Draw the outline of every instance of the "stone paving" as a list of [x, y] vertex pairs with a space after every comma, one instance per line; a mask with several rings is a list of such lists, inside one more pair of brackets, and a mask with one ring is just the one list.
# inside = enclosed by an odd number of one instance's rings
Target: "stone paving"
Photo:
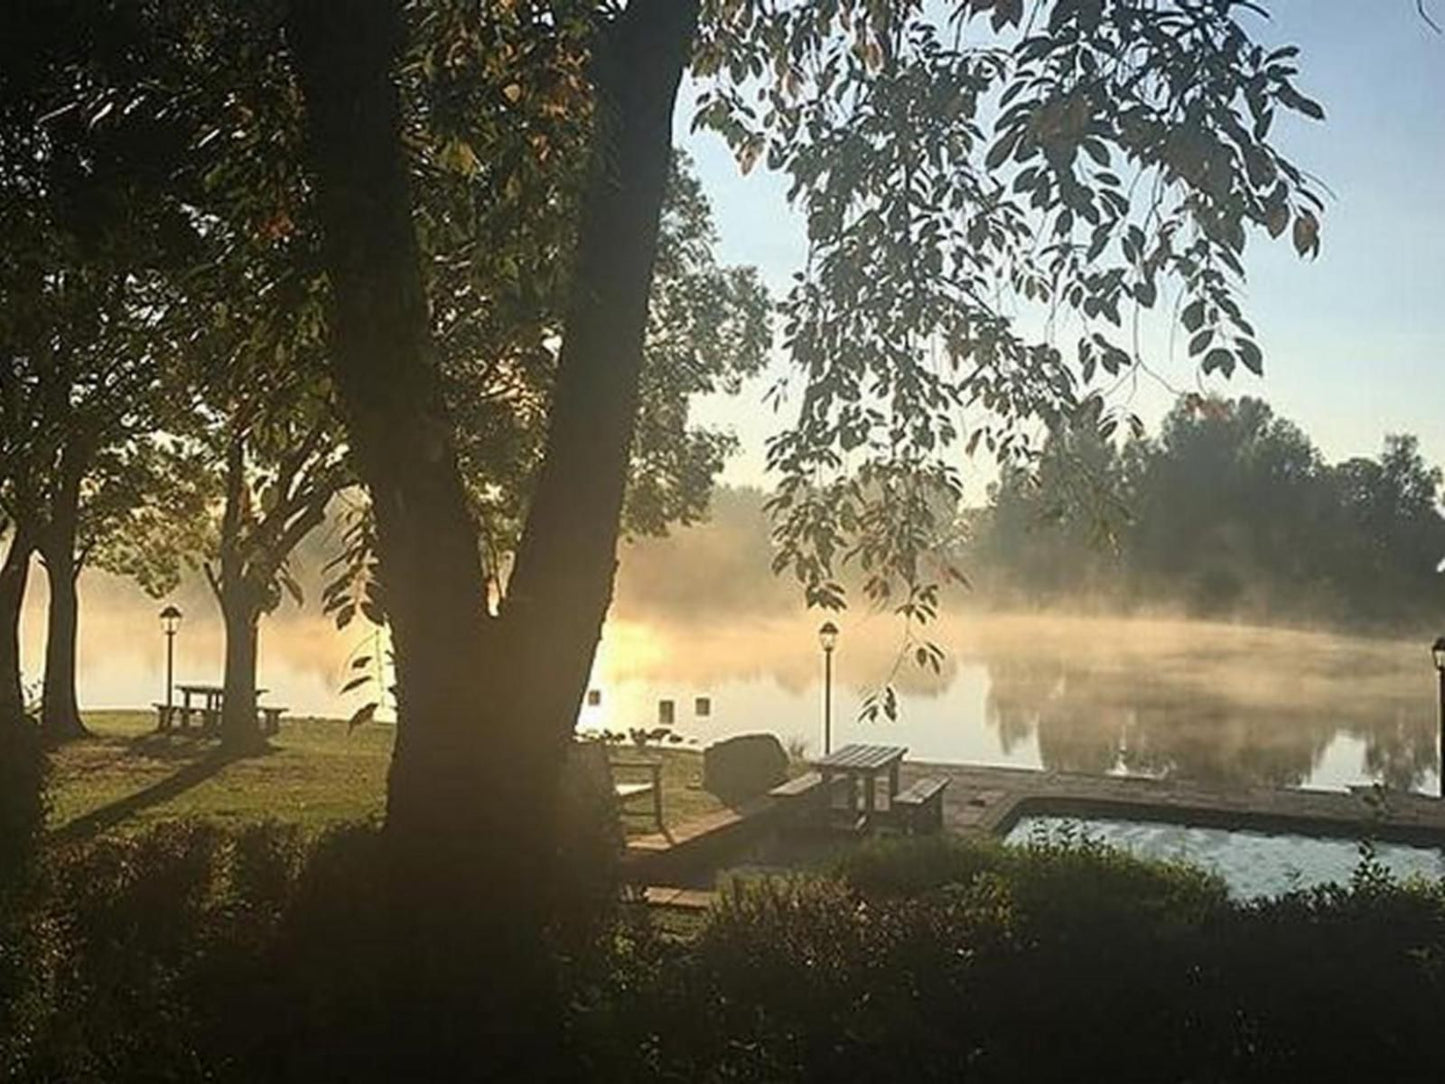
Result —
[[[1369, 836], [1381, 841], [1445, 847], [1445, 802], [1438, 797], [1357, 787], [1346, 791], [1293, 790], [1260, 786], [1223, 788], [1200, 782], [904, 761], [901, 773], [902, 788], [924, 777], [946, 776], [950, 781], [944, 796], [944, 831], [965, 835], [1005, 835], [1020, 818], [1032, 814], [1117, 817], [1232, 829], [1350, 838]], [[699, 874], [725, 866], [738, 846], [772, 828], [783, 811], [781, 806], [766, 797], [682, 824], [668, 834], [630, 839], [623, 865], [624, 879], [646, 886], [644, 899], [657, 906], [693, 909], [706, 907], [713, 894], [695, 889]]]
[[1197, 782], [1118, 776], [1102, 776], [1008, 768], [904, 762], [903, 786], [926, 776], [946, 776], [950, 781], [944, 805], [945, 830], [963, 834], [1005, 834], [1020, 817], [1032, 814], [1091, 815], [1167, 821], [1204, 826], [1357, 838], [1365, 833], [1384, 841], [1426, 845], [1445, 845], [1445, 800], [1430, 796], [1358, 786], [1348, 791], [1297, 790], [1257, 786], [1224, 788]]

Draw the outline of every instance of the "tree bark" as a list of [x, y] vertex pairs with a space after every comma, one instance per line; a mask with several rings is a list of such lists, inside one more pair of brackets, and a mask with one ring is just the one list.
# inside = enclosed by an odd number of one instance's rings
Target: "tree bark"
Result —
[[226, 750], [239, 753], [255, 751], [263, 742], [257, 718], [257, 675], [259, 608], [254, 603], [244, 585], [223, 583], [218, 598], [223, 617], [225, 640], [222, 712], [220, 722], [221, 744]]
[[392, 949], [405, 959], [404, 981], [417, 1001], [407, 1023], [422, 1029], [401, 1041], [412, 1052], [423, 1046], [438, 1066], [478, 1045], [478, 1028], [513, 1028], [508, 1047], [514, 1057], [556, 1039], [542, 934], [555, 840], [552, 818], [565, 741], [572, 730], [611, 593], [619, 517], [636, 411], [642, 342], [662, 198], [671, 150], [671, 112], [696, 20], [697, 0], [635, 0], [606, 33], [596, 68], [599, 119], [544, 467], [502, 616], [488, 617], [484, 571], [433, 354], [401, 144], [398, 94], [390, 74], [402, 30], [396, 6], [369, 0], [294, 0], [290, 29], [301, 84], [331, 292], [331, 357], [338, 395], [360, 474], [370, 490], [377, 524], [380, 577], [395, 653], [399, 726], [388, 786], [387, 823], [396, 884], [406, 886]]
[[21, 676], [19, 626], [33, 549], [31, 538], [23, 529], [17, 528], [12, 534], [4, 563], [0, 567], [0, 720], [19, 719], [24, 710], [24, 694]]
[[338, 3], [296, 0], [291, 27], [307, 110], [309, 137], [332, 294], [332, 358], [342, 412], [376, 515], [381, 576], [395, 652], [399, 726], [389, 785], [387, 831], [440, 847], [477, 848], [475, 819], [487, 805], [477, 790], [487, 771], [477, 717], [486, 695], [481, 646], [488, 614], [476, 532], [467, 503], [431, 345], [400, 137], [399, 101], [390, 73], [402, 31], [396, 5], [365, 0]]
[[247, 559], [241, 551], [241, 536], [246, 498], [245, 459], [246, 428], [241, 421], [237, 421], [227, 446], [225, 498], [219, 543], [219, 576], [207, 565], [206, 574], [222, 613], [225, 636], [223, 687], [220, 727], [221, 747], [232, 753], [252, 752], [263, 744], [256, 712], [257, 629], [261, 608], [257, 590], [248, 577]]
[[[443, 1076], [475, 1055], [481, 1036], [490, 1033], [493, 1057], [518, 1064], [551, 1033], [536, 884], [525, 876], [523, 856], [539, 842], [526, 826], [536, 808], [503, 801], [497, 791], [515, 759], [515, 730], [481, 725], [499, 676], [485, 665], [486, 598], [479, 551], [432, 351], [401, 143], [398, 94], [390, 76], [403, 30], [397, 4], [368, 0], [294, 0], [289, 28], [306, 108], [307, 133], [331, 292], [330, 351], [338, 399], [359, 473], [370, 491], [377, 527], [379, 573], [394, 650], [399, 725], [389, 778], [386, 826], [391, 918], [386, 968], [392, 998], [407, 1009], [388, 1020], [392, 1055], [417, 1079]], [[487, 1069], [500, 1078], [508, 1074], [495, 1063]]]
[[77, 694], [78, 603], [77, 580], [79, 571], [73, 548], [57, 546], [43, 556], [50, 593], [49, 598], [41, 715], [41, 731], [45, 741], [52, 744], [85, 736], [89, 733], [80, 716]]
[[61, 477], [51, 499], [50, 516], [40, 547], [50, 589], [42, 695], [41, 730], [43, 741], [54, 744], [89, 734], [81, 719], [76, 691], [77, 671], [78, 612], [77, 581], [80, 566], [76, 555], [79, 521], [80, 489], [85, 453], [74, 443], [66, 448], [61, 461]]
[[697, 0], [634, 0], [600, 42], [593, 68], [597, 117], [568, 310], [544, 457], [502, 612], [515, 662], [509, 669], [518, 697], [512, 708], [534, 738], [543, 786], [554, 789], [565, 743], [571, 739], [612, 592], [620, 523], [640, 394], [640, 372], [662, 205], [672, 156], [672, 118], [677, 90], [696, 28]]

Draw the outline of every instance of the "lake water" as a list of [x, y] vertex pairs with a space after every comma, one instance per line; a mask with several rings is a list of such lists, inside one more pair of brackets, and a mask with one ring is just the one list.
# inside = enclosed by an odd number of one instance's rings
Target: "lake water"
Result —
[[[1082, 834], [1146, 858], [1182, 860], [1219, 874], [1238, 898], [1278, 895], [1286, 891], [1329, 883], [1347, 883], [1361, 860], [1360, 844], [1349, 840], [1273, 834], [1104, 818], [1069, 818], [1053, 816], [1031, 816], [1021, 818], [1007, 836], [1008, 842], [1023, 843], [1036, 839], [1077, 838]], [[1379, 843], [1373, 859], [1398, 879], [1445, 877], [1445, 859], [1439, 849]]]
[[[1426, 644], [1186, 621], [971, 615], [948, 616], [930, 634], [947, 652], [938, 676], [899, 659], [910, 648], [895, 617], [848, 612], [836, 619], [842, 630], [835, 655], [833, 745], [861, 739], [906, 745], [913, 759], [1328, 788], [1371, 782], [1434, 793], [1437, 789], [1435, 678]], [[608, 622], [592, 679], [601, 702], [582, 710], [580, 726], [618, 730], [657, 725], [660, 699], [673, 701], [675, 731], [697, 744], [745, 731], [770, 731], [815, 753], [822, 746], [820, 615], [728, 612], [677, 620], [628, 613]], [[154, 603], [126, 585], [98, 576], [82, 579], [81, 699], [84, 707], [136, 707], [163, 696], [165, 654]], [[377, 654], [376, 635], [361, 627], [338, 632], [321, 616], [284, 609], [262, 625], [260, 678], [271, 700], [299, 713], [346, 717], [377, 688], [341, 694], [355, 658]], [[194, 586], [177, 600], [188, 614], [176, 643], [178, 681], [216, 681], [221, 673], [222, 631], [212, 600]], [[861, 700], [892, 673], [901, 699], [899, 720], [860, 721]], [[43, 577], [39, 577], [24, 623], [25, 667], [33, 678], [42, 659]], [[695, 710], [699, 696], [711, 701], [708, 715]]]

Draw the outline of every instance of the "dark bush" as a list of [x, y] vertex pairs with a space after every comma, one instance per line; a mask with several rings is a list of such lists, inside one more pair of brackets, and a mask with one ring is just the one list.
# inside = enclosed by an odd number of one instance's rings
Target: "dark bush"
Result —
[[27, 716], [0, 718], [0, 911], [5, 908], [7, 895], [21, 889], [32, 872], [37, 845], [43, 831], [46, 812], [45, 789], [46, 761], [37, 726]]
[[623, 971], [589, 1015], [597, 1049], [610, 1049], [612, 1079], [771, 1080], [1028, 1080], [1269, 1081], [1303, 1079], [1434, 1079], [1434, 1037], [1445, 1010], [1445, 898], [1439, 888], [1396, 885], [1385, 878], [1248, 905], [1231, 903], [1218, 879], [1177, 865], [1142, 862], [1085, 839], [1015, 848], [938, 840], [872, 844], [844, 863], [840, 877], [740, 884], [729, 892], [701, 937], [683, 947], [660, 948], [644, 939], [617, 960]]
[[[1244, 905], [1229, 901], [1217, 879], [1183, 867], [1138, 861], [1085, 839], [1016, 848], [937, 839], [871, 844], [843, 863], [838, 875], [739, 883], [725, 891], [712, 917], [686, 936], [671, 936], [642, 911], [605, 909], [585, 953], [557, 941], [565, 1004], [562, 1078], [607, 1081], [1101, 1080], [1255, 1082], [1301, 1079], [1436, 1079], [1434, 1051], [1445, 999], [1445, 889], [1397, 883], [1370, 869], [1354, 883]], [[0, 1071], [7, 1082], [408, 1080], [406, 1050], [425, 1008], [401, 995], [414, 962], [390, 934], [408, 902], [388, 881], [385, 837], [370, 826], [339, 831], [312, 845], [279, 825], [228, 832], [204, 825], [177, 823], [128, 840], [104, 840], [51, 852], [3, 944], [11, 982], [0, 1001]], [[485, 1080], [493, 1047], [480, 1031], [464, 1063]]]

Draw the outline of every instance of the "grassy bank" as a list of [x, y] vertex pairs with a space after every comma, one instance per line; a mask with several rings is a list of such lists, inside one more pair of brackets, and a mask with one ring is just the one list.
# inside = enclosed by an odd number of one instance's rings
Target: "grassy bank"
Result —
[[[160, 822], [193, 817], [232, 827], [274, 819], [314, 832], [339, 823], [369, 820], [383, 812], [386, 776], [395, 732], [390, 725], [370, 724], [349, 732], [344, 721], [308, 718], [287, 720], [262, 755], [234, 760], [219, 758], [216, 740], [191, 734], [156, 733], [154, 713], [110, 711], [88, 713], [85, 719], [94, 736], [65, 745], [52, 755], [50, 828], [78, 836], [112, 832], [132, 833]], [[669, 825], [721, 807], [716, 799], [696, 786], [702, 768], [697, 750], [668, 748], [658, 753], [663, 761], [664, 815]], [[649, 830], [645, 817], [626, 817], [630, 832]], [[624, 748], [616, 756], [636, 759], [636, 751]]]

